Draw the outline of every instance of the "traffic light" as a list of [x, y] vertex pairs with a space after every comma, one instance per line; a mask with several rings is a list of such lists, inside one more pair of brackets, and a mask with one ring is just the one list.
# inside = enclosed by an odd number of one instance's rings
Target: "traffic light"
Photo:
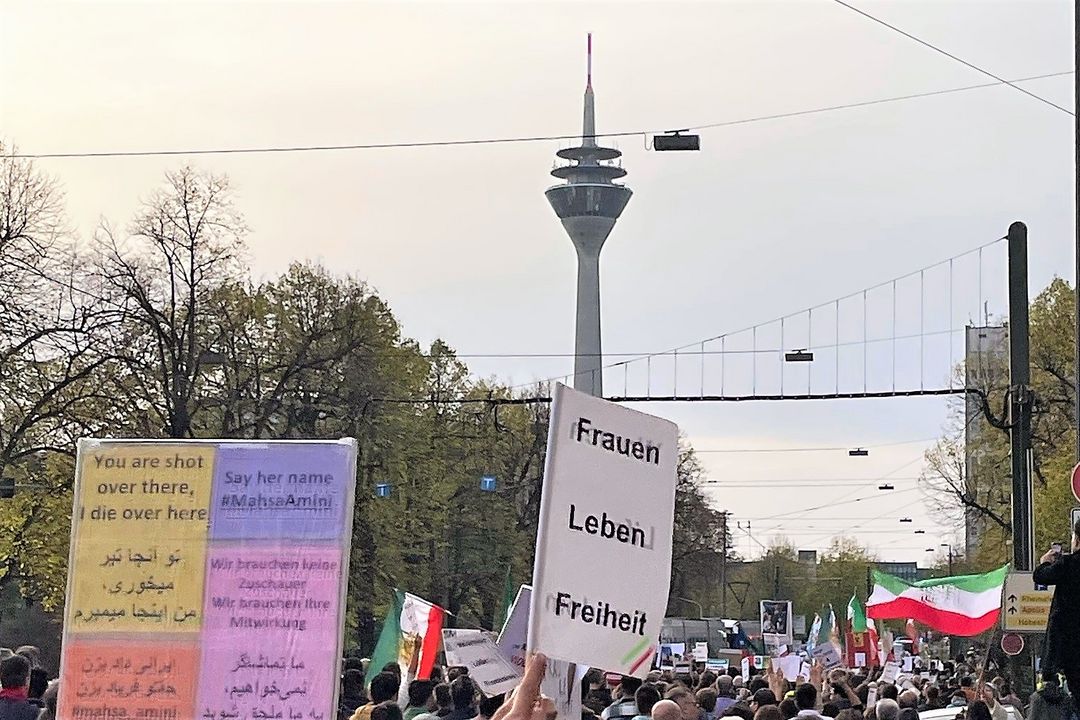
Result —
[[15, 479], [12, 477], [0, 477], [0, 499], [10, 499], [14, 497], [15, 493]]

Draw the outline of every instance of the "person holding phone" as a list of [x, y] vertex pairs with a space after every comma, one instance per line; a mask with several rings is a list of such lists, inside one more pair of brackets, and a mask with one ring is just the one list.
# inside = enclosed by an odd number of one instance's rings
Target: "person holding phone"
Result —
[[1049, 618], [1043, 661], [1044, 672], [1059, 672], [1065, 675], [1076, 710], [1080, 714], [1080, 520], [1073, 529], [1071, 553], [1063, 553], [1060, 544], [1055, 544], [1040, 560], [1040, 565], [1032, 572], [1035, 584], [1055, 587]]

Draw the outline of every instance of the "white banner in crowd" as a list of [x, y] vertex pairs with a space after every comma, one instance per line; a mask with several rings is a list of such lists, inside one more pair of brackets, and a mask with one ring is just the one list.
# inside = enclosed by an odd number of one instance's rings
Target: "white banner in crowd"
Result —
[[465, 630], [443, 629], [443, 643], [448, 665], [468, 667], [469, 675], [486, 695], [492, 696], [508, 692], [521, 683], [522, 671], [502, 654], [500, 649], [487, 633]]
[[[675, 424], [557, 385], [551, 415], [533, 579], [528, 648], [552, 658], [643, 677], [649, 672], [668, 600], [679, 432]], [[628, 582], [626, 573], [632, 570], [634, 582]]]

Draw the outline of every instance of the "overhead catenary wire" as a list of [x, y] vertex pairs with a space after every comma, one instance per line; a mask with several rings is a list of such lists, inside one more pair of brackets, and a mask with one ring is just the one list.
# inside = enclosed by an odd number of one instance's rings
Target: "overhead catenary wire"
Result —
[[[580, 133], [497, 137], [445, 140], [331, 144], [305, 144], [239, 147], [135, 150], [120, 150], [20, 153], [12, 153], [7, 156], [22, 159], [79, 159], [227, 155], [277, 154], [455, 147], [567, 141], [580, 139]], [[687, 131], [699, 131], [855, 109], [1007, 85], [1064, 76], [1074, 74], [1071, 70], [997, 81], [855, 102], [699, 124], [687, 127]], [[655, 130], [639, 130], [597, 133], [596, 138], [615, 138], [654, 135], [668, 133], [669, 129]]]
[[1007, 80], [991, 72], [910, 33], [871, 14], [843, 0], [832, 0], [837, 4], [842, 6], [870, 20], [918, 43], [965, 66], [1016, 90], [1034, 99], [1069, 115], [1075, 115], [1072, 111], [1049, 100], [1018, 86], [1012, 81]]

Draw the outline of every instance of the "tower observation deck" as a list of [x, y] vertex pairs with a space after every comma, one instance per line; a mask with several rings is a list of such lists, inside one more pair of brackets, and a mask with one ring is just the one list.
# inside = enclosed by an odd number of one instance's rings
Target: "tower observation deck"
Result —
[[627, 174], [618, 161], [622, 154], [618, 149], [597, 146], [595, 123], [595, 102], [591, 79], [591, 33], [588, 37], [587, 64], [587, 82], [585, 91], [582, 141], [580, 146], [559, 150], [556, 155], [569, 163], [554, 168], [551, 175], [565, 181], [548, 189], [545, 194], [575, 247], [578, 259], [575, 344], [574, 388], [598, 396], [603, 395], [599, 271], [599, 257], [603, 245], [632, 195], [630, 188], [613, 182]]

